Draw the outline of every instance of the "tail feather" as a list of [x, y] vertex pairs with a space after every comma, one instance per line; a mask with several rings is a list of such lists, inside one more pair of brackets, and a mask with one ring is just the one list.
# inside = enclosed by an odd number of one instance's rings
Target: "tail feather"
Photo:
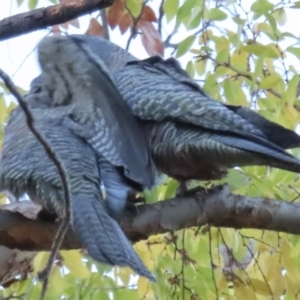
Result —
[[238, 106], [224, 105], [230, 109], [255, 126], [266, 136], [269, 141], [280, 147], [284, 149], [288, 149], [300, 147], [300, 136], [293, 131], [285, 128], [281, 126], [266, 119], [254, 111], [246, 107]]
[[[291, 171], [298, 173], [300, 172], [300, 161], [295, 157], [288, 153], [284, 151], [277, 151], [271, 148], [266, 147], [262, 145], [260, 145], [239, 137], [230, 136], [214, 135], [212, 139], [225, 145], [236, 148], [246, 151], [250, 151], [259, 155], [263, 155], [268, 163], [272, 166], [281, 168], [286, 170]], [[255, 159], [253, 162], [255, 165]]]
[[237, 134], [210, 131], [196, 126], [189, 126], [172, 122], [166, 122], [157, 125], [150, 122], [145, 128], [148, 133], [151, 144], [154, 160], [159, 170], [167, 174], [172, 177], [183, 180], [197, 179], [200, 180], [211, 180], [218, 179], [224, 176], [228, 168], [239, 166], [264, 165], [278, 168], [298, 173], [300, 173], [300, 160], [290, 154], [266, 139], [259, 138], [257, 143]]
[[148, 278], [155, 282], [155, 278], [152, 274], [146, 267], [135, 252], [132, 246], [115, 220], [110, 217], [105, 210], [104, 205], [100, 200], [92, 199], [77, 195], [72, 198], [73, 210], [73, 218], [74, 228], [79, 235], [83, 244], [86, 248], [89, 254], [95, 259], [100, 262], [111, 265], [128, 266], [134, 270], [138, 274]]

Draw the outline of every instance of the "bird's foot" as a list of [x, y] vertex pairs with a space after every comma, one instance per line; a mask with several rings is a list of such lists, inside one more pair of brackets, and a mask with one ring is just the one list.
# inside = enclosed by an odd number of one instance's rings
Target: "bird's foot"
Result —
[[176, 197], [184, 197], [188, 192], [188, 182], [186, 181], [181, 181], [180, 179], [179, 184], [179, 185], [176, 192]]
[[145, 204], [145, 198], [140, 196], [130, 195], [131, 196], [128, 196], [125, 208], [126, 212], [130, 214], [131, 215], [136, 216], [138, 213], [138, 208], [137, 204]]

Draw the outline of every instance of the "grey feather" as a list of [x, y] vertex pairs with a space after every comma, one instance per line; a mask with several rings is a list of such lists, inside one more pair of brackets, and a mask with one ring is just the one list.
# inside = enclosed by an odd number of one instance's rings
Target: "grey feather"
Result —
[[116, 45], [100, 38], [83, 36], [77, 38], [81, 39], [86, 45], [93, 45], [94, 54], [104, 61], [118, 89], [124, 100], [139, 121], [140, 126], [144, 131], [151, 146], [153, 158], [158, 169], [175, 178], [194, 179], [214, 179], [222, 177], [228, 168], [236, 166], [259, 165], [265, 165], [272, 166], [295, 172], [300, 172], [300, 161], [284, 151], [284, 148], [300, 146], [300, 137], [291, 131], [269, 121], [255, 113], [251, 113], [245, 108], [227, 106], [207, 96], [203, 91], [187, 74], [174, 59], [163, 60], [159, 56], [140, 61]]
[[[148, 145], [134, 117], [115, 86], [103, 61], [93, 54], [93, 48], [86, 44], [79, 38], [75, 36], [45, 38], [39, 45], [39, 61], [43, 72], [41, 77], [32, 82], [31, 89], [31, 94], [45, 93], [40, 98], [40, 103], [34, 103], [35, 107], [62, 107], [67, 105], [71, 108], [64, 124], [76, 134], [88, 142], [96, 150], [100, 167], [103, 171], [102, 177], [106, 187], [108, 198], [108, 208], [114, 216], [119, 215], [124, 208], [129, 191], [141, 191], [144, 187], [151, 188], [154, 184], [156, 172]], [[112, 184], [111, 174], [116, 178], [120, 178], [119, 186]], [[104, 171], [109, 166], [109, 172]]]
[[[35, 120], [34, 125], [48, 141], [64, 165], [68, 175], [70, 186], [74, 229], [89, 253], [94, 259], [106, 264], [131, 267], [138, 274], [154, 280], [153, 276], [143, 264], [115, 220], [110, 217], [106, 211], [104, 201], [101, 196], [100, 186], [101, 182], [100, 173], [97, 162], [97, 155], [93, 148], [66, 126], [64, 124], [68, 114], [68, 106], [59, 109], [55, 108], [35, 108], [31, 106], [31, 110]], [[26, 192], [33, 201], [40, 204], [47, 210], [55, 213], [62, 218], [64, 214], [64, 203], [61, 180], [54, 164], [48, 157], [41, 146], [26, 125], [24, 114], [20, 108], [16, 108], [11, 114], [5, 130], [5, 135], [0, 162], [0, 190], [8, 190], [18, 198]], [[39, 100], [32, 96], [27, 98], [29, 105]]]
[[49, 93], [50, 105], [57, 106], [72, 104], [70, 114], [74, 121], [80, 124], [89, 125], [90, 137], [88, 141], [96, 151], [114, 165], [122, 167], [124, 171], [124, 175], [142, 186], [150, 188], [154, 185], [155, 171], [146, 140], [137, 126], [137, 122], [125, 103], [108, 72], [105, 63], [95, 55], [89, 47], [78, 38], [71, 36], [46, 37], [39, 43], [39, 60], [43, 73], [43, 87]]

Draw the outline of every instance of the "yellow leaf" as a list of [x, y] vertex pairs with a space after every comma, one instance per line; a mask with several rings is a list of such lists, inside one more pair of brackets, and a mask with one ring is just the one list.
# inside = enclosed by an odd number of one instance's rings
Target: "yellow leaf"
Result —
[[234, 282], [234, 292], [236, 299], [237, 299], [241, 300], [239, 299], [255, 300], [257, 299], [255, 294], [252, 288], [248, 287], [243, 284], [238, 282]]
[[[228, 246], [233, 247], [235, 240], [235, 233], [234, 235], [232, 229], [224, 228], [219, 229], [221, 230], [222, 236], [224, 239], [224, 240]], [[215, 236], [216, 239], [218, 237], [218, 233], [216, 229]], [[214, 238], [213, 235], [212, 236], [211, 234], [212, 238]]]
[[39, 252], [35, 257], [33, 261], [33, 272], [36, 276], [38, 272], [42, 271], [45, 267], [47, 263], [49, 256], [49, 252]]
[[280, 299], [280, 298], [285, 292], [286, 288], [286, 284], [279, 265], [278, 264], [277, 269], [274, 273], [273, 278], [270, 278], [270, 281], [268, 281], [272, 289], [273, 294], [275, 299]]
[[133, 272], [129, 267], [121, 267], [119, 268], [115, 268], [115, 273], [122, 281], [124, 285], [124, 286], [128, 286], [131, 278], [134, 273]]
[[273, 44], [265, 45], [261, 45], [257, 44], [257, 45], [252, 44], [252, 45], [243, 46], [239, 49], [241, 50], [249, 53], [253, 53], [258, 56], [262, 55], [263, 54], [267, 56], [265, 57], [275, 58], [279, 58], [281, 55], [278, 49], [274, 48]]
[[153, 299], [154, 293], [151, 287], [151, 285], [148, 279], [144, 278], [145, 277], [140, 277], [138, 281], [138, 294], [141, 299], [145, 297], [146, 294], [147, 296], [147, 298]]
[[228, 284], [226, 277], [222, 274], [221, 275], [216, 282], [216, 283], [218, 290], [222, 291], [223, 290], [227, 288]]
[[267, 77], [262, 79], [259, 86], [261, 90], [262, 89], [268, 89], [276, 87], [276, 85], [283, 79], [279, 75], [275, 73]]
[[292, 106], [286, 106], [284, 110], [284, 114], [285, 118], [293, 123], [293, 121], [298, 120], [299, 116], [299, 114], [297, 110]]
[[291, 251], [291, 255], [292, 257], [296, 257], [300, 255], [300, 240], [294, 245], [293, 246], [293, 247]]
[[55, 265], [52, 269], [50, 278], [49, 283], [49, 287], [47, 291], [47, 299], [49, 296], [49, 299], [59, 299], [64, 292], [66, 288], [67, 284], [63, 277], [61, 273], [60, 267], [56, 266]]
[[[295, 282], [290, 276], [285, 276], [284, 275], [283, 280], [287, 289], [291, 294], [295, 295], [299, 293], [299, 282]], [[298, 297], [297, 299], [299, 299]]]
[[282, 253], [281, 257], [281, 261], [282, 267], [286, 270], [287, 274], [286, 275], [296, 282], [300, 283], [300, 276], [299, 271], [295, 264], [294, 260], [295, 259], [291, 257], [291, 247], [289, 243], [288, 244], [285, 240], [282, 242], [281, 249]]
[[5, 121], [7, 114], [7, 109], [4, 98], [0, 95], [0, 123], [3, 123]]
[[252, 278], [250, 280], [251, 282], [250, 287], [252, 286], [256, 294], [257, 293], [261, 295], [268, 296], [270, 296], [272, 294], [269, 286], [267, 282], [258, 279]]
[[298, 74], [296, 75], [294, 75], [292, 79], [288, 82], [288, 85], [287, 90], [283, 98], [283, 99], [289, 106], [293, 106], [294, 103], [296, 99], [297, 90], [298, 88], [298, 84], [300, 79]]
[[82, 256], [78, 250], [72, 250], [70, 251], [61, 251], [61, 255], [63, 256], [64, 260], [64, 264], [72, 273], [74, 275], [81, 278], [87, 278], [90, 276], [90, 272], [86, 266], [84, 264], [82, 260]]
[[254, 249], [256, 250], [254, 251], [260, 252], [260, 253], [265, 251], [269, 251], [270, 247], [267, 245], [263, 243], [257, 242], [255, 245]]
[[247, 71], [248, 67], [248, 61], [249, 53], [243, 51], [239, 51], [238, 50], [234, 51], [230, 59], [230, 61], [233, 67], [241, 71]]
[[153, 269], [154, 265], [154, 264], [151, 258], [151, 254], [150, 250], [146, 244], [146, 242], [144, 241], [142, 241], [135, 244], [134, 247], [136, 251], [147, 267], [151, 270]]
[[264, 264], [265, 269], [261, 271], [263, 271], [268, 282], [273, 280], [274, 277], [282, 274], [281, 272], [280, 263], [280, 254], [278, 253], [272, 253], [274, 254], [267, 256], [269, 257], [264, 258], [265, 263]]

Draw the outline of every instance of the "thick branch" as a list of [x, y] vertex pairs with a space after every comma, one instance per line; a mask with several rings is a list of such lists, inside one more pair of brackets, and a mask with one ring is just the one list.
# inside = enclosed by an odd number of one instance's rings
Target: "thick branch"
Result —
[[[179, 197], [149, 205], [142, 205], [138, 207], [138, 212], [136, 216], [130, 215], [123, 216], [120, 222], [121, 226], [130, 240], [134, 242], [148, 237], [155, 234], [197, 226], [209, 225], [217, 227], [244, 228], [251, 228], [285, 232], [295, 234], [300, 234], [300, 203], [290, 203], [278, 200], [271, 200], [260, 198], [252, 198], [231, 194], [227, 186], [223, 186], [207, 190], [194, 191], [185, 197]], [[12, 248], [37, 251], [50, 249], [53, 237], [57, 229], [58, 224], [39, 220], [30, 220], [17, 213], [0, 210], [0, 244]], [[74, 249], [82, 247], [79, 241], [73, 232], [69, 230], [61, 248], [68, 249]]]
[[15, 15], [4, 19], [0, 21], [0, 41], [4, 40], [37, 30], [46, 28], [46, 27], [63, 23], [79, 17], [81, 16], [112, 5], [114, 0], [75, 0], [72, 2], [63, 4], [59, 4], [42, 8], [37, 9], [27, 12]]

